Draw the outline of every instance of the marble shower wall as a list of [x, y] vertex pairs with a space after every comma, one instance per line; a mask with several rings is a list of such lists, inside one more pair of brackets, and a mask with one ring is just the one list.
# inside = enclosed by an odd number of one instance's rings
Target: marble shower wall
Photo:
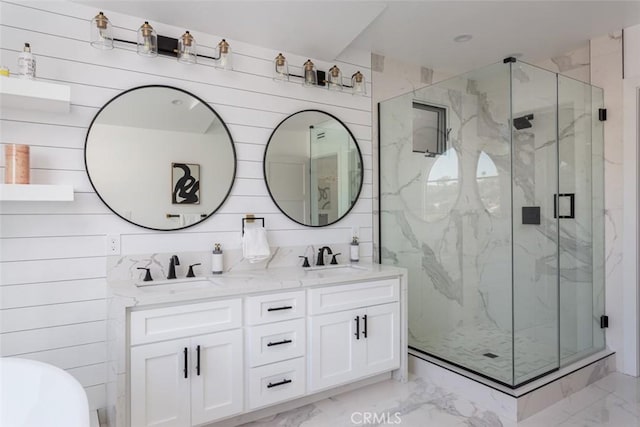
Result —
[[[381, 194], [381, 235], [383, 263], [400, 265], [409, 269], [409, 315], [410, 345], [507, 382], [521, 382], [558, 366], [558, 223], [554, 218], [554, 194], [558, 192], [558, 152], [561, 156], [561, 171], [567, 179], [562, 191], [578, 193], [576, 207], [582, 214], [560, 224], [560, 272], [564, 286], [561, 298], [566, 310], [567, 338], [561, 343], [564, 358], [593, 346], [595, 338], [593, 303], [603, 292], [593, 293], [591, 264], [596, 257], [592, 248], [591, 144], [583, 142], [591, 138], [591, 88], [578, 82], [576, 87], [564, 91], [566, 102], [561, 108], [560, 152], [556, 140], [556, 77], [553, 73], [519, 62], [513, 65], [513, 106], [509, 94], [509, 66], [499, 63], [384, 102], [380, 106]], [[432, 158], [412, 151], [412, 101], [420, 101], [447, 108], [450, 139], [446, 154]], [[507, 338], [490, 343], [493, 347], [469, 349], [471, 338], [491, 331]], [[534, 114], [531, 127], [514, 131], [511, 146], [510, 107], [514, 116]], [[526, 207], [540, 207], [541, 225], [522, 224], [522, 209]], [[491, 371], [485, 352], [498, 352], [500, 366], [510, 366], [516, 353], [514, 370]], [[535, 354], [534, 360], [522, 355]]]
[[[510, 331], [511, 325], [511, 253], [510, 230], [511, 226], [509, 129], [507, 123], [509, 85], [507, 66], [498, 64], [381, 103], [381, 221], [382, 263], [402, 265], [409, 269], [409, 322], [410, 344], [438, 355], [440, 342], [457, 329], [492, 328]], [[412, 100], [448, 107], [448, 126], [451, 130], [449, 146], [446, 154], [432, 158], [412, 152]], [[508, 348], [502, 358], [510, 358], [512, 353]], [[466, 365], [468, 361], [452, 360]]]

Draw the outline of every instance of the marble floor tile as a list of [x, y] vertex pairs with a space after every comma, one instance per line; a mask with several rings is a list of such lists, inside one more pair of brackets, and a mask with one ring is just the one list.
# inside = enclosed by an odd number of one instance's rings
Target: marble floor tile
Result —
[[413, 377], [405, 384], [390, 380], [345, 393], [247, 424], [244, 427], [342, 427], [365, 426], [440, 427], [557, 427], [590, 426], [640, 427], [640, 379], [614, 373], [525, 420], [518, 423], [501, 417], [445, 389], [430, 384], [421, 378]]

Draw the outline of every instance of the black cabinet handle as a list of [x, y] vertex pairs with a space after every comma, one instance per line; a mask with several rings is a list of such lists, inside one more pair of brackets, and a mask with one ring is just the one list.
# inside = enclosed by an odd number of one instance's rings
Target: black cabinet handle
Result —
[[364, 315], [363, 318], [364, 323], [363, 334], [364, 338], [367, 338], [367, 315]]
[[198, 345], [197, 348], [197, 357], [196, 368], [196, 372], [199, 377], [200, 373], [200, 345]]
[[357, 317], [353, 320], [356, 322], [356, 333], [353, 335], [355, 335], [357, 340], [361, 339], [360, 338], [360, 331], [359, 324], [360, 316], [355, 316]]
[[188, 378], [188, 348], [185, 347], [183, 351], [184, 353], [184, 378]]
[[276, 307], [268, 308], [267, 311], [269, 312], [273, 311], [277, 311], [284, 310], [293, 309], [293, 306], [285, 306], [281, 307]]
[[283, 379], [282, 381], [275, 383], [268, 383], [267, 388], [270, 388], [279, 386], [290, 383], [293, 381], [290, 379]]
[[268, 347], [280, 345], [291, 343], [292, 343], [292, 340], [290, 340], [286, 339], [281, 341], [275, 342], [269, 342], [267, 345]]

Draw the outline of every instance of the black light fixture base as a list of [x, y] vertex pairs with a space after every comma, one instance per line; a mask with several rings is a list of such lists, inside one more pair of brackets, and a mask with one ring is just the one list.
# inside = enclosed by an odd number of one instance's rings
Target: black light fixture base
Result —
[[514, 63], [518, 60], [514, 57], [508, 57], [503, 59], [503, 63], [507, 64], [508, 63]]
[[[164, 36], [160, 35], [157, 35], [158, 53], [159, 55], [168, 56], [175, 58], [177, 58], [178, 48], [178, 39]], [[116, 42], [137, 45], [137, 42], [121, 39], [114, 38], [113, 41]], [[205, 58], [213, 60], [219, 60], [221, 57], [216, 57], [197, 54], [196, 56], [200, 58]]]

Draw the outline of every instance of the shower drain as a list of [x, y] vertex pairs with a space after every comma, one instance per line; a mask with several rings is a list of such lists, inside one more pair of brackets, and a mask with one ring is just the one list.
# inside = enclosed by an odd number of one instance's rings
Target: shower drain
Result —
[[486, 353], [484, 353], [483, 356], [494, 359], [495, 358], [499, 357], [498, 355], [488, 352]]

